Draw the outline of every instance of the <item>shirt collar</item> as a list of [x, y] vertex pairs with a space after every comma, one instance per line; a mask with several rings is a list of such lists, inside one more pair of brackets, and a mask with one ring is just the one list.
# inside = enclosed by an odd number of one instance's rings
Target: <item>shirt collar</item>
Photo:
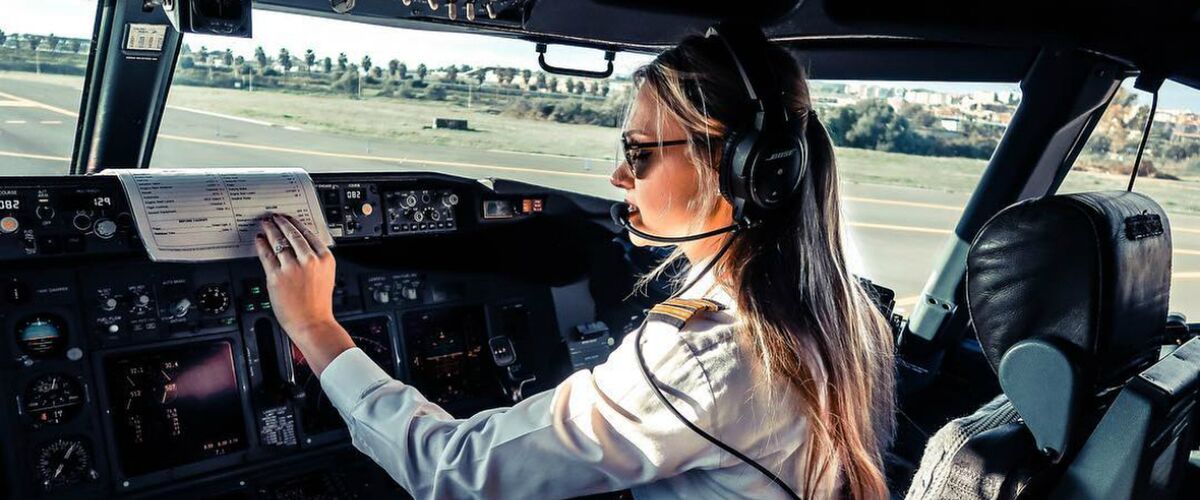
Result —
[[733, 298], [725, 287], [717, 283], [714, 268], [700, 276], [700, 273], [707, 265], [708, 261], [703, 261], [690, 266], [686, 280], [682, 282], [685, 285], [695, 280], [695, 284], [679, 296], [682, 298], [691, 299], [705, 298], [713, 300], [729, 308], [734, 308]]

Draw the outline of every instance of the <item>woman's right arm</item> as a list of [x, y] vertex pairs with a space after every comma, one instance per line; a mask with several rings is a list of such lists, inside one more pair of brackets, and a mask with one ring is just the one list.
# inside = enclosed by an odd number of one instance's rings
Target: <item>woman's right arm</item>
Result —
[[[694, 469], [717, 467], [721, 452], [694, 434], [663, 407], [641, 376], [630, 338], [605, 363], [591, 371], [578, 371], [553, 390], [537, 394], [512, 407], [485, 411], [466, 419], [456, 419], [423, 397], [416, 389], [390, 377], [357, 348], [348, 350], [333, 360], [320, 377], [323, 388], [348, 424], [355, 446], [373, 459], [416, 498], [561, 498], [625, 489]], [[674, 333], [645, 337], [644, 354], [654, 372], [669, 396], [679, 410], [702, 427], [711, 428], [712, 394], [702, 367]]]

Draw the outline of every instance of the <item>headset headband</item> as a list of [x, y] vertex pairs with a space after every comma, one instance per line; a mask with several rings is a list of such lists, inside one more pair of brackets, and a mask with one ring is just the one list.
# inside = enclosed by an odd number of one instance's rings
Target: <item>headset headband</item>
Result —
[[760, 132], [764, 130], [777, 131], [790, 118], [786, 108], [781, 101], [782, 91], [777, 77], [765, 59], [766, 52], [764, 49], [769, 43], [762, 31], [756, 26], [726, 21], [709, 28], [705, 35], [706, 38], [717, 37], [727, 49], [737, 70], [749, 100], [756, 108], [753, 124], [754, 129]]

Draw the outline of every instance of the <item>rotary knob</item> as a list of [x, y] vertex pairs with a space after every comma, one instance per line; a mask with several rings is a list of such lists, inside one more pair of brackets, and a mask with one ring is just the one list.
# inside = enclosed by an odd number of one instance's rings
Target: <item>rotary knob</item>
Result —
[[53, 207], [49, 205], [38, 205], [35, 211], [37, 217], [42, 220], [49, 220], [53, 218], [55, 214], [55, 211]]
[[110, 297], [105, 297], [100, 302], [100, 308], [105, 311], [113, 311], [118, 307], [118, 302], [116, 298]]
[[118, 225], [113, 220], [107, 219], [98, 219], [95, 224], [95, 234], [102, 239], [108, 239], [113, 237], [117, 233]]
[[414, 213], [413, 212], [412, 219], [417, 222], [421, 222], [424, 221], [425, 217], [424, 212], [420, 211], [418, 211]]
[[76, 214], [72, 220], [73, 225], [77, 230], [82, 231], [86, 231], [90, 228], [92, 224], [92, 217], [84, 213]]
[[378, 289], [373, 292], [372, 297], [375, 302], [379, 304], [386, 304], [390, 302], [390, 293], [385, 289]]
[[459, 198], [455, 193], [450, 193], [442, 197], [442, 204], [448, 207], [453, 207], [459, 203]]
[[414, 207], [417, 203], [417, 199], [415, 195], [410, 194], [405, 198], [404, 203], [404, 207]]
[[225, 288], [219, 285], [208, 285], [201, 290], [198, 296], [200, 309], [203, 313], [213, 315], [220, 314], [228, 310], [231, 300], [229, 293]]

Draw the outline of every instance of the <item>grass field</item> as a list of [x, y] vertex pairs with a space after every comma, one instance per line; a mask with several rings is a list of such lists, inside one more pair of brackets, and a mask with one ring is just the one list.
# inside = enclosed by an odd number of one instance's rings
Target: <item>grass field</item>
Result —
[[[378, 97], [352, 99], [342, 96], [298, 94], [267, 91], [250, 92], [239, 90], [184, 86], [176, 86], [171, 89], [169, 104], [344, 135], [382, 139], [420, 147], [427, 144], [449, 145], [480, 150], [499, 150], [558, 155], [595, 159], [599, 162], [611, 162], [616, 152], [617, 128], [568, 124], [503, 116], [494, 110], [471, 108], [451, 103]], [[866, 150], [839, 148], [836, 153], [843, 182], [914, 187], [969, 195], [982, 174], [987, 161], [970, 159], [927, 157]], [[1200, 214], [1200, 179], [1167, 180], [1142, 178], [1138, 180], [1137, 189], [1155, 198], [1171, 212]], [[1068, 176], [1060, 193], [1124, 188], [1128, 179], [1123, 176], [1077, 171]], [[0, 78], [35, 81], [80, 88], [83, 80], [78, 77], [0, 71]], [[435, 130], [428, 128], [434, 117], [468, 119], [472, 131]]]

